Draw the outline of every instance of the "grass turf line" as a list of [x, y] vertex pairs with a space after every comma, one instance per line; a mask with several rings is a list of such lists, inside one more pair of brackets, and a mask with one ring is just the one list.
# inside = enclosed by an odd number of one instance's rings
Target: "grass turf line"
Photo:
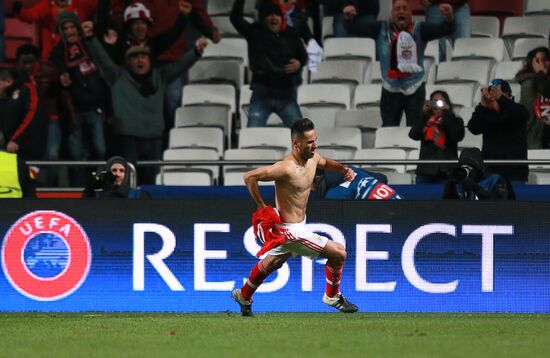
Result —
[[265, 357], [448, 357], [550, 357], [550, 315], [494, 314], [400, 313], [360, 313], [356, 314], [326, 313], [274, 313], [258, 314], [252, 318], [245, 318], [235, 313], [202, 314], [136, 313], [1, 313], [0, 318], [0, 357], [127, 357], [248, 357], [253, 355]]

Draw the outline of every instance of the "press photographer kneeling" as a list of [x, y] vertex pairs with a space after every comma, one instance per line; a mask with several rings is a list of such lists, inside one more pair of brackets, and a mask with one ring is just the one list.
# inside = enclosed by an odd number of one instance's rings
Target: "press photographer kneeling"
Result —
[[133, 189], [129, 184], [129, 175], [130, 177], [128, 163], [124, 158], [117, 156], [108, 159], [105, 170], [96, 173], [92, 173], [89, 184], [86, 187], [83, 193], [83, 198], [113, 198], [144, 199], [148, 199], [149, 197], [148, 193], [140, 189]]
[[512, 200], [516, 198], [513, 189], [508, 180], [498, 174], [493, 174], [488, 171], [483, 161], [481, 151], [477, 148], [467, 148], [462, 151], [458, 161], [458, 165], [449, 173], [449, 178], [445, 185], [443, 199], [478, 200], [493, 200], [497, 199], [504, 200]]

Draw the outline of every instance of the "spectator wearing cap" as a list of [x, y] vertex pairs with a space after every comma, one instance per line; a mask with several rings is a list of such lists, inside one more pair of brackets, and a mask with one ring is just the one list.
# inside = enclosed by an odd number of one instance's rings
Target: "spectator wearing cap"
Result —
[[[56, 67], [60, 75], [59, 80], [60, 85], [70, 93], [70, 104], [67, 104], [69, 115], [69, 125], [68, 146], [70, 158], [74, 160], [104, 160], [106, 152], [106, 146], [103, 127], [103, 115], [106, 106], [108, 89], [95, 62], [90, 54], [82, 34], [79, 18], [72, 12], [63, 12], [57, 16], [58, 29], [62, 39], [52, 50], [49, 59]], [[82, 186], [85, 182], [85, 172], [77, 168], [72, 171], [72, 184]]]
[[248, 116], [248, 127], [260, 127], [265, 126], [270, 113], [277, 113], [287, 127], [291, 127], [295, 120], [303, 117], [297, 102], [297, 88], [301, 83], [301, 69], [307, 62], [308, 56], [302, 40], [295, 31], [286, 31], [282, 29], [283, 19], [280, 7], [269, 1], [263, 3], [260, 9], [258, 22], [250, 23], [243, 17], [244, 0], [235, 0], [230, 18], [231, 22], [237, 31], [244, 36], [248, 44], [249, 65], [252, 71], [252, 78], [250, 86], [252, 93]]
[[[149, 48], [140, 46], [130, 47], [126, 53], [126, 62], [124, 67], [116, 65], [112, 60], [99, 41], [93, 35], [93, 23], [87, 22], [83, 26], [91, 52], [98, 64], [104, 77], [111, 89], [112, 94], [113, 118], [113, 127], [119, 147], [119, 154], [135, 165], [138, 160], [160, 160], [162, 152], [162, 136], [164, 128], [163, 112], [164, 108], [164, 96], [167, 85], [183, 71], [192, 66], [201, 56], [207, 44], [207, 40], [203, 38], [196, 41], [195, 50], [182, 55], [179, 60], [168, 66], [157, 68], [152, 66]], [[156, 168], [147, 168], [140, 173], [141, 183], [153, 184], [155, 180]]]
[[143, 3], [133, 3], [126, 7], [124, 14], [124, 24], [121, 26], [112, 20], [109, 10], [110, 6], [110, 0], [99, 0], [98, 17], [98, 22], [97, 24], [98, 32], [104, 34], [103, 38], [104, 46], [117, 64], [124, 64], [124, 54], [129, 47], [136, 46], [148, 46], [151, 51], [151, 57], [154, 60], [176, 42], [187, 26], [189, 16], [193, 6], [188, 1], [180, 0], [178, 4], [179, 8], [179, 13], [172, 27], [161, 33], [152, 36], [151, 32], [154, 22], [149, 9]]
[[41, 59], [47, 59], [52, 49], [60, 40], [60, 36], [57, 31], [56, 17], [63, 12], [71, 12], [78, 16], [80, 21], [84, 21], [91, 18], [95, 14], [97, 7], [97, 0], [42, 0], [28, 8], [23, 8], [23, 2], [19, 1], [15, 1], [12, 6], [12, 11], [16, 16], [23, 21], [36, 23], [40, 29], [40, 35], [42, 52]]
[[[150, 36], [165, 32], [172, 27], [180, 13], [178, 9], [181, 0], [139, 0], [145, 7], [150, 10], [154, 24], [151, 29]], [[165, 129], [164, 138], [165, 145], [168, 141], [168, 132], [174, 125], [176, 109], [181, 106], [182, 95], [184, 88], [188, 80], [188, 72], [184, 71], [169, 84], [165, 90]], [[195, 29], [202, 35], [210, 39], [217, 44], [221, 39], [220, 31], [213, 23], [207, 13], [204, 0], [185, 0], [191, 5], [192, 9], [189, 15], [189, 20]], [[177, 41], [173, 42], [169, 49], [163, 52], [154, 62], [160, 66], [168, 66], [178, 60], [182, 54], [188, 50], [188, 45], [192, 51], [194, 41], [189, 41], [188, 33], [178, 37]], [[111, 0], [111, 7], [114, 19], [122, 19], [124, 12], [130, 1], [126, 0]]]
[[[491, 82], [489, 86], [482, 89], [481, 102], [476, 107], [471, 119], [468, 124], [468, 128], [474, 135], [483, 134], [483, 145], [482, 152], [484, 160], [527, 160], [527, 149], [526, 126], [529, 116], [527, 109], [522, 105], [515, 102], [510, 85], [506, 80], [496, 79]], [[491, 172], [499, 174], [510, 181], [526, 182], [528, 178], [528, 165], [494, 165], [488, 167]]]

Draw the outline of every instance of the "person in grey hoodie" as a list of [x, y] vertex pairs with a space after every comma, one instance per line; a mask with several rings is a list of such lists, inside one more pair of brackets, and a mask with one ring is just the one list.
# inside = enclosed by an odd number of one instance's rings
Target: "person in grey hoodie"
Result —
[[[206, 38], [200, 38], [196, 42], [194, 51], [188, 51], [172, 64], [159, 69], [151, 66], [150, 48], [140, 46], [130, 47], [125, 54], [126, 63], [124, 67], [115, 64], [105, 50], [97, 38], [93, 37], [93, 25], [90, 21], [83, 24], [84, 33], [88, 39], [90, 51], [97, 62], [104, 77], [111, 89], [114, 116], [113, 121], [113, 127], [119, 145], [118, 154], [134, 164], [139, 160], [160, 160], [162, 152], [162, 136], [164, 128], [164, 94], [167, 86], [178, 77], [181, 72], [191, 67], [202, 55], [207, 43]], [[140, 173], [141, 184], [153, 184], [155, 180], [156, 168], [147, 168]]]

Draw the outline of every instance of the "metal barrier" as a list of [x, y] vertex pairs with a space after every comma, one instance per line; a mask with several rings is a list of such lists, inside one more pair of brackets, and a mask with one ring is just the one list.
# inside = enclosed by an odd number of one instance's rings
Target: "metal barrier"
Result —
[[[194, 166], [215, 165], [213, 166], [234, 165], [252, 166], [259, 165], [268, 165], [275, 162], [272, 160], [171, 160], [169, 161], [138, 161], [135, 166], [131, 163], [128, 163], [130, 170], [130, 183], [131, 187], [135, 188], [137, 184], [137, 174], [136, 167], [155, 166], [160, 167], [160, 174], [163, 175], [165, 171], [164, 166]], [[382, 160], [339, 160], [340, 163], [350, 165], [375, 165], [386, 164], [405, 165], [430, 164], [457, 164], [459, 160], [422, 160], [384, 159]], [[77, 167], [94, 166], [98, 167], [106, 165], [106, 161], [28, 161], [26, 164], [39, 167]], [[488, 165], [548, 165], [550, 170], [550, 159], [537, 159], [535, 160], [485, 160], [484, 163]], [[66, 188], [41, 188], [41, 190], [66, 190]]]

